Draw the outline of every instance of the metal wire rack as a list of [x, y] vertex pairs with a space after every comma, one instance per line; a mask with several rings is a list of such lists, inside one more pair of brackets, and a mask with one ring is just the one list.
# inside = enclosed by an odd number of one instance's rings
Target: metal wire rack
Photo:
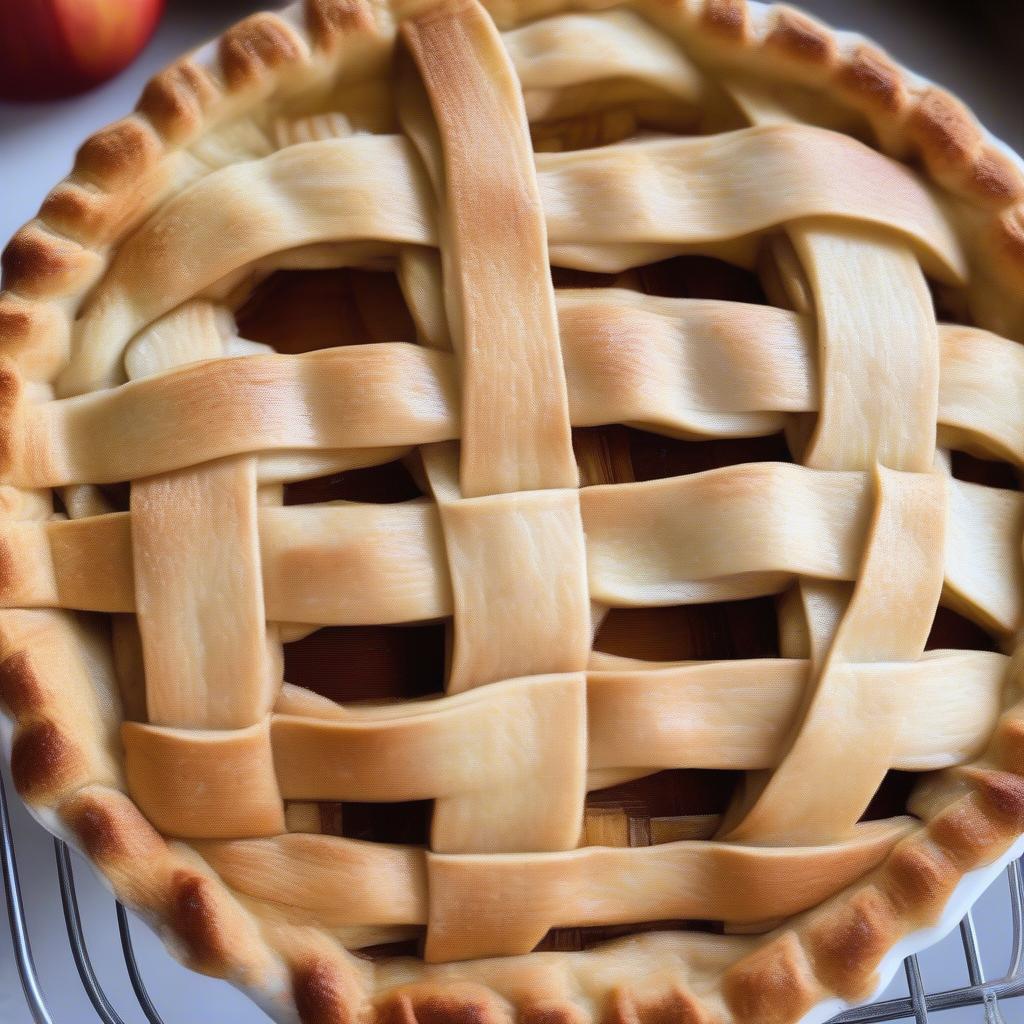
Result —
[[[916, 955], [903, 961], [910, 995], [854, 1008], [838, 1015], [828, 1024], [876, 1024], [880, 1022], [911, 1020], [918, 1024], [929, 1024], [930, 1013], [959, 1007], [982, 1006], [984, 1024], [1005, 1024], [999, 1002], [1024, 993], [1024, 860], [1011, 862], [1005, 873], [1009, 887], [1012, 934], [1009, 966], [1005, 975], [997, 979], [985, 979], [973, 917], [969, 911], [959, 925], [970, 984], [962, 988], [926, 993]], [[26, 922], [4, 782], [0, 776], [0, 855], [8, 915], [16, 962], [28, 1007], [36, 1024], [61, 1024], [52, 1017], [37, 975]], [[69, 848], [61, 839], [54, 839], [58, 882], [72, 955], [84, 988], [101, 1024], [124, 1024], [100, 984], [91, 964], [80, 915]], [[118, 901], [115, 906], [126, 971], [142, 1012], [150, 1024], [165, 1024], [147, 992], [134, 953], [128, 914]]]

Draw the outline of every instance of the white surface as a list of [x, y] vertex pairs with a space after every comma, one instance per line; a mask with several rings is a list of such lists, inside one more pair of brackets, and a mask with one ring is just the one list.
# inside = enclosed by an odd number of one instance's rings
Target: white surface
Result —
[[[89, 132], [130, 111], [145, 79], [176, 55], [204, 40], [246, 12], [267, 5], [256, 0], [169, 0], [170, 11], [144, 56], [118, 79], [82, 98], [40, 106], [0, 104], [0, 242], [33, 214], [47, 190], [67, 172], [76, 146]], [[1019, 69], [992, 59], [981, 47], [938, 17], [921, 14], [928, 6], [885, 0], [803, 0], [803, 6], [835, 25], [860, 31], [881, 41], [900, 61], [960, 93], [994, 132], [1019, 151], [1024, 151], [1024, 116], [1019, 97]], [[56, 1024], [90, 1024], [95, 1018], [78, 981], [66, 941], [56, 884], [52, 840], [21, 807], [5, 771], [37, 968]], [[176, 966], [147, 928], [136, 923], [133, 933], [142, 970], [155, 1003], [168, 1024], [257, 1024], [268, 1019], [249, 1001], [228, 986], [199, 977]], [[111, 900], [88, 867], [76, 856], [76, 880], [92, 958], [103, 985], [127, 1024], [143, 1021], [125, 975]], [[976, 916], [983, 954], [990, 977], [1005, 973], [1010, 927], [1005, 882], [1000, 881], [979, 901]], [[968, 983], [958, 935], [953, 934], [920, 957], [925, 986], [934, 990]], [[31, 1024], [18, 981], [6, 924], [0, 921], [0, 1024]], [[977, 1008], [932, 1015], [937, 1024], [981, 1024], [983, 1013]], [[1004, 1006], [1007, 1024], [1024, 1020], [1024, 1000]], [[885, 995], [907, 994], [901, 971]]]

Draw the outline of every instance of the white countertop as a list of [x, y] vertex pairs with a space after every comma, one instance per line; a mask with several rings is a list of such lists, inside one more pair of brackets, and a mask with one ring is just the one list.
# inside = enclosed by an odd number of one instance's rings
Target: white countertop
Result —
[[[76, 147], [90, 132], [128, 112], [147, 78], [179, 53], [198, 44], [249, 11], [270, 5], [269, 0], [169, 0], [166, 18], [143, 56], [116, 80], [80, 98], [41, 105], [0, 105], [0, 241], [5, 240], [35, 211], [48, 189], [68, 171]], [[1019, 151], [1024, 151], [1024, 107], [1021, 102], [1020, 67], [988, 55], [981, 43], [932, 13], [927, 3], [886, 0], [803, 0], [803, 6], [836, 26], [852, 28], [879, 39], [902, 62], [958, 92], [994, 132]], [[22, 880], [36, 961], [55, 1024], [88, 1024], [96, 1019], [82, 990], [68, 948], [55, 878], [53, 846], [50, 837], [29, 817], [15, 795], [5, 768]], [[192, 974], [175, 964], [148, 930], [136, 922], [133, 933], [142, 970], [155, 1003], [168, 1024], [254, 1024], [268, 1019], [245, 998], [226, 985]], [[144, 1022], [124, 970], [112, 902], [89, 867], [76, 855], [76, 881], [93, 962], [104, 987], [126, 1023]], [[1010, 929], [1005, 882], [1001, 880], [977, 905], [977, 925], [990, 976], [1005, 973]], [[6, 923], [0, 920], [0, 1023], [31, 1024], [15, 969]], [[956, 934], [920, 957], [926, 986], [934, 990], [968, 983]], [[937, 1024], [981, 1024], [983, 1013], [977, 1008], [936, 1015]], [[1024, 1019], [1023, 1001], [1006, 1009], [1007, 1021]], [[889, 995], [907, 994], [902, 972], [890, 987]]]

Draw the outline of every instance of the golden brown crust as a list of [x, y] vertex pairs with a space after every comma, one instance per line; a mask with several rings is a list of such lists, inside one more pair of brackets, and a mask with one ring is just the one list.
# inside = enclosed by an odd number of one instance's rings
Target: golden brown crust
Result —
[[559, 1003], [550, 1001], [534, 1000], [527, 1003], [520, 1008], [518, 1016], [520, 1024], [582, 1024], [584, 1018], [578, 1007], [570, 1003]]
[[53, 230], [87, 247], [103, 246], [122, 235], [151, 203], [161, 187], [160, 178], [166, 174], [163, 164], [164, 149], [160, 139], [148, 122], [137, 116], [130, 116], [96, 133], [78, 151], [72, 176], [52, 190], [41, 206], [39, 219]]
[[[27, 650], [22, 650], [14, 653], [0, 662], [0, 700], [6, 707], [11, 716], [20, 721], [41, 713], [45, 706], [45, 693], [33, 668]], [[6, 575], [10, 573], [10, 560], [6, 546], [0, 550], [0, 591], [4, 588]]]
[[[27, 379], [49, 380], [66, 357], [70, 314], [50, 299], [74, 307], [104, 268], [106, 257], [93, 249], [107, 245], [145, 212], [139, 194], [157, 202], [173, 151], [216, 124], [227, 98], [249, 91], [255, 101], [313, 52], [335, 54], [345, 36], [378, 30], [371, 6], [359, 0], [306, 0], [307, 39], [276, 14], [253, 15], [223, 35], [212, 72], [195, 58], [184, 58], [150, 81], [134, 115], [96, 134], [80, 149], [72, 176], [48, 196], [37, 219], [17, 234], [3, 255], [5, 293], [0, 294], [1, 347]], [[27, 648], [5, 648], [0, 668], [0, 698], [15, 723], [12, 772], [20, 793], [36, 808], [58, 805], [61, 817], [122, 898], [169, 925], [187, 960], [198, 969], [267, 991], [282, 983], [306, 1024], [364, 1020], [371, 995], [353, 983], [348, 955], [308, 951], [294, 936], [265, 934], [225, 886], [189, 851], [165, 841], [121, 792], [96, 784], [89, 746], [61, 722], [51, 679], [40, 679]], [[855, 998], [870, 990], [881, 958], [901, 936], [938, 918], [961, 875], [998, 857], [1024, 829], [1024, 721], [1011, 712], [1004, 717], [990, 753], [997, 767], [974, 767], [948, 776], [949, 800], [919, 833], [900, 844], [878, 870], [835, 900], [766, 938], [725, 970], [719, 988], [734, 1020], [781, 1024], [795, 1021], [829, 993]], [[999, 277], [1016, 288], [1024, 278], [1024, 173], [986, 137], [966, 107], [940, 89], [923, 86], [876, 48], [863, 42], [847, 49], [822, 25], [789, 8], [755, 9], [742, 0], [707, 0], [693, 8], [676, 7], [669, 16], [735, 62], [758, 67], [765, 56], [780, 78], [812, 84], [859, 111], [921, 157], [935, 181], [991, 217], [986, 250]], [[540, 985], [515, 1004], [526, 1024], [576, 1024], [602, 1016], [631, 1024], [707, 1024], [718, 1019], [680, 985], [650, 997], [620, 985], [591, 1013], [561, 992]], [[384, 992], [375, 1005], [380, 1024], [491, 1024], [512, 1019], [513, 1005], [491, 988], [432, 973], [425, 981]], [[0, 421], [9, 447], [9, 422], [20, 395], [16, 373], [0, 375]], [[18, 569], [5, 550], [0, 556], [0, 589], [10, 585]], [[289, 963], [287, 978], [279, 977], [279, 954]]]
[[[89, 190], [74, 182], [68, 181], [54, 188], [44, 200], [40, 214], [46, 221], [66, 234], [84, 231], [93, 237], [102, 238], [106, 233], [105, 228], [110, 219], [106, 212], [105, 194]], [[115, 221], [110, 228], [110, 238], [116, 237], [119, 222]]]
[[342, 37], [355, 33], [375, 31], [375, 23], [366, 5], [359, 0], [308, 0], [306, 8], [306, 17], [312, 39], [316, 48], [323, 51], [332, 52]]
[[958, 871], [948, 857], [935, 845], [926, 841], [900, 844], [892, 853], [887, 861], [886, 890], [897, 912], [906, 915], [922, 915], [930, 920], [942, 910], [955, 887]]
[[922, 156], [928, 169], [937, 181], [968, 200], [999, 209], [1020, 196], [1024, 188], [1020, 172], [999, 149], [985, 141], [984, 133], [969, 111], [959, 100], [939, 88], [931, 87], [923, 92], [907, 119], [908, 136]]
[[713, 1024], [711, 1014], [694, 995], [676, 984], [666, 992], [643, 997], [632, 990], [621, 987], [614, 989], [609, 998], [605, 1018], [608, 1024]]
[[77, 838], [83, 849], [94, 861], [109, 867], [163, 854], [166, 843], [129, 800], [117, 794], [94, 787], [87, 787], [77, 792], [62, 808], [63, 817]]
[[965, 777], [970, 781], [985, 816], [1003, 825], [1010, 834], [1019, 834], [1024, 831], [1024, 778], [1007, 772], [967, 766], [963, 770]]
[[33, 315], [38, 308], [35, 304], [9, 292], [2, 292], [0, 296], [0, 334], [4, 339], [4, 350], [9, 351], [12, 347], [28, 345], [34, 347], [33, 342], [38, 345], [41, 339], [33, 338], [34, 327], [37, 322]]
[[85, 767], [76, 743], [53, 722], [42, 719], [17, 731], [11, 750], [11, 774], [17, 790], [27, 802], [43, 805], [51, 805], [83, 775]]
[[760, 1024], [786, 1024], [797, 1020], [813, 1007], [821, 997], [820, 989], [812, 975], [802, 947], [794, 932], [786, 932], [728, 969], [723, 979], [723, 992], [726, 1002], [737, 1021], [756, 1021]]
[[[149, 823], [123, 793], [101, 786], [86, 786], [73, 794], [61, 807], [62, 820], [81, 847], [101, 869], [121, 900], [162, 920], [168, 915], [165, 906], [169, 879], [179, 866], [167, 842]], [[141, 862], [150, 866], [146, 873], [139, 872], [137, 866]]]
[[998, 271], [1005, 267], [1007, 271], [1006, 277], [1010, 280], [1016, 279], [1009, 271], [1017, 271], [1024, 266], [1024, 204], [1018, 204], [1003, 212], [995, 223], [994, 238], [994, 245], [996, 256], [994, 262]]
[[3, 279], [6, 288], [29, 298], [41, 298], [66, 294], [85, 286], [99, 267], [99, 258], [78, 243], [55, 233], [39, 223], [31, 223], [17, 232], [4, 251], [2, 258]]
[[378, 1024], [416, 1024], [417, 1018], [409, 996], [405, 994], [399, 994], [381, 1002], [376, 1009], [375, 1019]]
[[1000, 831], [992, 822], [978, 814], [973, 797], [969, 795], [946, 810], [930, 823], [928, 832], [939, 849], [946, 854], [957, 873], [962, 874], [983, 861], [987, 850], [997, 848]]
[[169, 897], [169, 924], [188, 951], [191, 965], [201, 971], [219, 976], [226, 976], [233, 968], [235, 947], [232, 922], [226, 920], [219, 894], [219, 884], [209, 877], [187, 871], [178, 871], [172, 876]]
[[[0, 471], [6, 475], [17, 462], [19, 455], [19, 408], [22, 396], [22, 383], [11, 361], [0, 356]], [[16, 581], [14, 567], [17, 555], [4, 544], [4, 563], [0, 573], [0, 583], [4, 588], [12, 586]]]
[[220, 39], [219, 48], [220, 63], [229, 88], [237, 90], [255, 85], [276, 69], [300, 59], [304, 51], [303, 41], [282, 19], [272, 13], [260, 13], [248, 17], [226, 31]]
[[325, 957], [312, 955], [292, 968], [291, 977], [296, 1007], [303, 1024], [347, 1024], [355, 1019], [352, 994], [343, 983], [333, 962]]
[[908, 130], [934, 173], [967, 164], [981, 141], [981, 132], [966, 108], [952, 96], [937, 88], [929, 88], [924, 92], [908, 119]]
[[151, 79], [142, 92], [137, 108], [168, 143], [180, 145], [199, 134], [204, 124], [204, 115], [218, 96], [218, 90], [206, 68], [189, 58], [182, 58]]
[[805, 944], [811, 954], [816, 976], [826, 988], [849, 1000], [867, 995], [866, 982], [873, 980], [872, 975], [899, 932], [892, 906], [878, 890], [866, 887], [808, 929]]
[[16, 364], [28, 379], [49, 379], [56, 373], [66, 358], [70, 331], [67, 319], [56, 307], [17, 295], [11, 291], [0, 292], [0, 335], [3, 339], [2, 352]]
[[450, 984], [442, 989], [426, 983], [407, 986], [377, 1004], [377, 1024], [503, 1024], [511, 1019], [508, 1010], [490, 991], [477, 985], [462, 982]]
[[734, 42], [741, 42], [747, 37], [748, 27], [747, 6], [744, 0], [707, 0], [703, 7], [701, 21], [704, 28], [716, 35]]
[[831, 64], [835, 55], [835, 46], [832, 38], [826, 29], [805, 15], [791, 8], [780, 7], [766, 39], [766, 46], [800, 62], [824, 66]]
[[[8, 603], [12, 603], [12, 597], [17, 593], [23, 574], [20, 568], [14, 547], [8, 540], [0, 540], [0, 599]], [[3, 696], [2, 685], [0, 682], [0, 700]], [[19, 717], [19, 713], [12, 708], [12, 713]]]
[[993, 753], [996, 763], [1006, 770], [1017, 775], [1024, 775], [1024, 720], [1007, 716], [1001, 722], [993, 738]]
[[994, 147], [988, 145], [983, 147], [972, 163], [964, 179], [965, 183], [979, 198], [1001, 207], [1024, 196], [1024, 182], [1009, 158]]
[[838, 84], [850, 101], [861, 108], [868, 108], [883, 114], [895, 115], [902, 109], [907, 100], [907, 92], [898, 67], [891, 62], [885, 53], [868, 44], [861, 44], [854, 48], [845, 64], [840, 66], [837, 77]]
[[74, 165], [74, 173], [79, 177], [109, 191], [113, 191], [127, 184], [136, 184], [138, 175], [145, 174], [163, 157], [163, 149], [149, 125], [139, 117], [129, 116], [97, 132], [80, 147]]

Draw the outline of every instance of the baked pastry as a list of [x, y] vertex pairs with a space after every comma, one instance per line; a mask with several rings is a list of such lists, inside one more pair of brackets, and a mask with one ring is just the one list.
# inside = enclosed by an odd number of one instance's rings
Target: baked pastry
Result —
[[96, 135], [4, 256], [0, 696], [13, 723], [12, 774], [41, 820], [86, 850], [121, 898], [154, 921], [186, 963], [250, 989], [283, 1021], [563, 1021], [786, 1022], [871, 993], [882, 958], [903, 938], [937, 919], [962, 875], [1003, 855], [1024, 829], [1024, 730], [1019, 695], [1024, 499], [1014, 485], [1024, 454], [1024, 173], [951, 96], [903, 71], [869, 43], [834, 34], [798, 12], [728, 0], [578, 4], [310, 0], [279, 15], [257, 14], [153, 80], [134, 115]]

